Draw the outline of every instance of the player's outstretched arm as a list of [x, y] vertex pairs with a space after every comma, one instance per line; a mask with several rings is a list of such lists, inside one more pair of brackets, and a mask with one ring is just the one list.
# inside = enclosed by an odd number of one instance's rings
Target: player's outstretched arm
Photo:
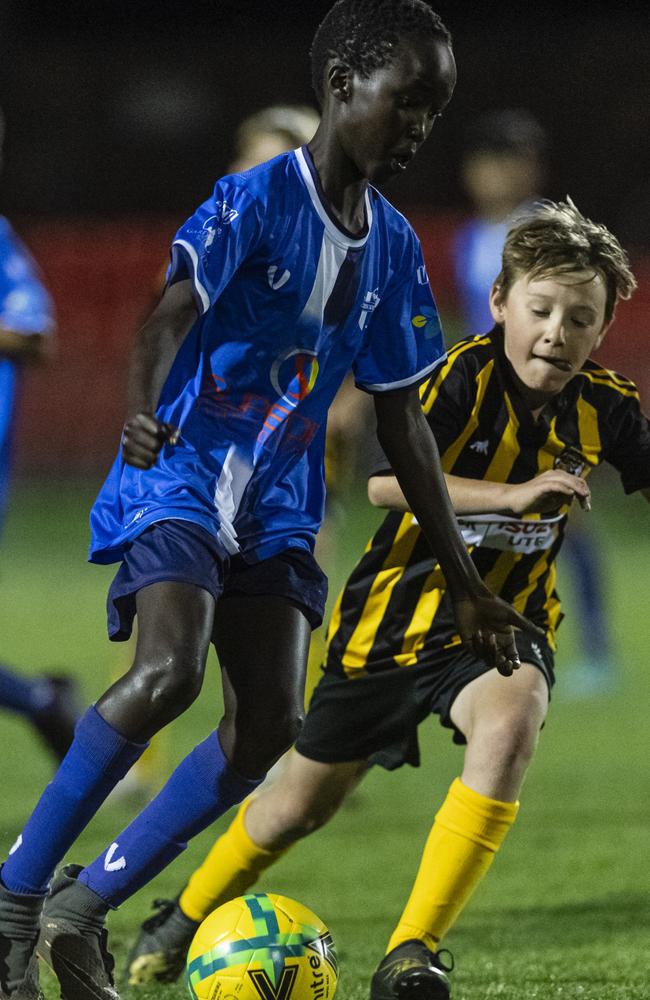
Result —
[[155, 414], [161, 392], [179, 348], [198, 317], [190, 281], [185, 279], [167, 288], [153, 313], [138, 333], [131, 363], [129, 378], [129, 416], [125, 424], [122, 437], [122, 455], [125, 462], [138, 468], [149, 469], [154, 465], [163, 444], [176, 442], [178, 435], [177, 429], [158, 420]]
[[399, 392], [379, 394], [374, 397], [379, 441], [395, 473], [403, 492], [444, 572], [448, 589], [454, 605], [457, 624], [462, 641], [472, 644], [478, 655], [505, 674], [509, 674], [520, 665], [514, 639], [513, 626], [542, 634], [540, 630], [503, 601], [489, 592], [473, 565], [459, 531], [443, 475], [436, 443], [422, 410], [417, 389], [410, 388]]
[[[589, 487], [585, 480], [559, 469], [552, 469], [522, 484], [510, 484], [470, 479], [445, 473], [445, 480], [454, 511], [458, 515], [473, 515], [498, 513], [519, 516], [526, 513], [551, 513], [575, 498], [585, 510], [591, 509], [591, 496]], [[372, 476], [368, 482], [368, 498], [373, 505], [406, 512], [410, 508], [395, 476], [389, 473]]]

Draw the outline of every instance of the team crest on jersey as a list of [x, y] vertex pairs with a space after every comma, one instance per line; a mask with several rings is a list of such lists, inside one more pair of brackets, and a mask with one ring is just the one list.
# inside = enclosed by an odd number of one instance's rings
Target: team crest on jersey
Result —
[[380, 299], [377, 287], [374, 290], [366, 292], [362, 303], [361, 310], [358, 321], [359, 329], [363, 330], [370, 316], [379, 303]]
[[554, 468], [560, 469], [576, 476], [580, 476], [590, 464], [586, 457], [580, 451], [576, 446], [568, 446], [554, 459]]
[[412, 325], [418, 329], [423, 330], [425, 339], [431, 339], [439, 332], [439, 318], [436, 310], [430, 307], [423, 307], [422, 312], [411, 319]]

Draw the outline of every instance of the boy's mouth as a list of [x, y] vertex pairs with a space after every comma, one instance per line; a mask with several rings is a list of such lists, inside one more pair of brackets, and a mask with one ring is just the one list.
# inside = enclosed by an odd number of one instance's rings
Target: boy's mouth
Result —
[[542, 361], [565, 373], [572, 371], [572, 366], [570, 362], [561, 358], [533, 355], [534, 359]]
[[405, 170], [415, 155], [415, 151], [406, 151], [393, 154], [390, 161], [391, 170], [394, 172], [400, 172]]

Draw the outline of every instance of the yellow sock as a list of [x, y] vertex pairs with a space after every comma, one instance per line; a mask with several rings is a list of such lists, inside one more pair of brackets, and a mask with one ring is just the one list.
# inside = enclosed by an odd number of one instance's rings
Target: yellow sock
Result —
[[519, 804], [493, 800], [474, 791], [457, 779], [451, 785], [446, 799], [438, 813], [426, 843], [412, 892], [398, 925], [389, 941], [388, 952], [407, 939], [421, 939], [434, 952], [441, 939], [455, 921], [476, 887], [489, 868], [517, 814]]
[[195, 921], [201, 921], [219, 905], [242, 894], [256, 882], [260, 874], [277, 860], [287, 850], [269, 851], [261, 848], [252, 841], [244, 825], [244, 815], [252, 799], [248, 797], [241, 805], [229, 828], [215, 843], [203, 863], [192, 875], [179, 900], [180, 908], [186, 916]]

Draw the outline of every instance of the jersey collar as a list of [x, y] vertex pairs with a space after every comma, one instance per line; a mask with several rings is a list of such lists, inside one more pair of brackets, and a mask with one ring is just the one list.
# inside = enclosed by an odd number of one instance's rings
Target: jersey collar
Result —
[[363, 247], [366, 243], [372, 227], [373, 217], [372, 207], [368, 188], [365, 193], [365, 225], [361, 236], [354, 236], [340, 224], [333, 214], [322, 187], [310, 153], [306, 145], [294, 150], [300, 174], [309, 194], [310, 199], [328, 234], [335, 243], [350, 249]]

